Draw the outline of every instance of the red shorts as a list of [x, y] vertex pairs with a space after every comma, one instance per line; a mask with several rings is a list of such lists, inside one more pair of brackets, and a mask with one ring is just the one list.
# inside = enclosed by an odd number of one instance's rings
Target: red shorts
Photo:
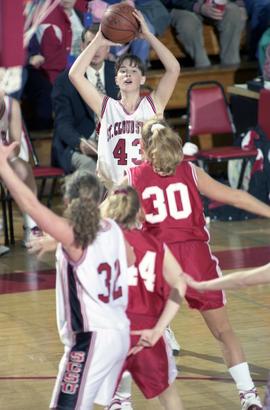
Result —
[[[137, 354], [128, 356], [123, 371], [127, 370], [131, 373], [133, 380], [147, 399], [151, 399], [158, 396], [171, 385], [177, 375], [177, 371], [175, 361], [170, 347], [164, 334], [164, 337], [160, 338], [156, 345], [150, 348], [145, 348]], [[135, 326], [135, 323], [130, 316], [132, 330], [137, 329], [143, 329], [150, 328], [154, 325], [150, 319], [148, 322], [147, 317], [143, 316], [139, 327], [137, 322]], [[139, 336], [131, 335], [131, 346], [133, 346], [137, 343]]]
[[[186, 241], [188, 242], [167, 244], [185, 272], [198, 281], [203, 281], [213, 279], [222, 276], [222, 273], [219, 266], [217, 258], [212, 254], [208, 243], [200, 241]], [[220, 308], [224, 306], [226, 302], [225, 293], [222, 291], [209, 291], [199, 292], [195, 289], [187, 288], [186, 299], [190, 307], [202, 311]]]

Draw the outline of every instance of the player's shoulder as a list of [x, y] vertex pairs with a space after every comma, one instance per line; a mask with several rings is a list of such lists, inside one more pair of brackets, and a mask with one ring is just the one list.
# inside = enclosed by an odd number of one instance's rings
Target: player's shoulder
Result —
[[125, 230], [123, 231], [126, 238], [130, 245], [134, 247], [134, 249], [143, 252], [149, 251], [158, 252], [162, 251], [163, 247], [163, 244], [150, 233], [147, 231], [143, 229], [134, 229], [130, 230]]

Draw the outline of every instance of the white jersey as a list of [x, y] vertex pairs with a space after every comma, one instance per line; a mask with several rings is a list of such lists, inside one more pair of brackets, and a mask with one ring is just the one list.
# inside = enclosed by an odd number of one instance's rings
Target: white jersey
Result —
[[73, 343], [75, 334], [103, 329], [123, 329], [130, 326], [125, 312], [128, 299], [127, 266], [126, 248], [122, 231], [114, 221], [107, 219], [102, 221], [102, 226], [94, 242], [87, 247], [80, 261], [73, 263], [60, 244], [56, 253], [56, 303], [58, 331], [63, 344], [69, 345]]
[[130, 114], [126, 112], [120, 101], [105, 96], [103, 101], [100, 125], [99, 133], [98, 152], [98, 172], [102, 175], [111, 180], [116, 184], [120, 182], [124, 178], [126, 168], [137, 166], [141, 163], [141, 150], [140, 146], [141, 130], [144, 122], [156, 116], [156, 111], [152, 97], [149, 95], [142, 98], [134, 112]]
[[[8, 144], [10, 142], [9, 133], [9, 128], [11, 112], [12, 102], [12, 98], [8, 96], [4, 96], [5, 110], [0, 120], [0, 129], [1, 137], [5, 139]], [[25, 141], [25, 136], [23, 131], [22, 130], [21, 140], [20, 151], [18, 157], [26, 161], [27, 163], [29, 160], [29, 154], [26, 139]]]

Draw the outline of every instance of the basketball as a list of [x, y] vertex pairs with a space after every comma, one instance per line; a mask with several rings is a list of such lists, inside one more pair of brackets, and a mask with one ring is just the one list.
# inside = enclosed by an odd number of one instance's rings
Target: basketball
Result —
[[108, 7], [103, 16], [101, 22], [101, 30], [104, 36], [111, 41], [117, 43], [125, 44], [131, 41], [137, 36], [139, 29], [139, 23], [133, 15], [134, 8], [128, 4], [122, 3], [118, 3], [120, 4], [115, 4]]

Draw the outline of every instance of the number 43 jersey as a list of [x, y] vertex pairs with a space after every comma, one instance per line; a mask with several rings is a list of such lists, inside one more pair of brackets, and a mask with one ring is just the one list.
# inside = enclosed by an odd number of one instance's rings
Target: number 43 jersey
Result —
[[199, 240], [205, 241], [209, 239], [209, 235], [206, 226], [202, 202], [197, 186], [197, 179], [195, 167], [189, 161], [182, 161], [178, 166], [174, 175], [166, 176], [162, 176], [154, 172], [152, 166], [146, 161], [139, 166], [128, 170], [129, 183], [134, 186], [138, 193], [145, 213], [145, 228], [158, 238], [166, 243], [170, 243]]
[[119, 101], [108, 97], [104, 97], [102, 109], [99, 133], [98, 150], [98, 171], [100, 175], [112, 180], [117, 185], [124, 177], [126, 168], [136, 166], [141, 163], [141, 157], [142, 153], [140, 148], [141, 130], [144, 122], [156, 116], [156, 110], [151, 96], [146, 96], [140, 100], [134, 112], [129, 114]]

